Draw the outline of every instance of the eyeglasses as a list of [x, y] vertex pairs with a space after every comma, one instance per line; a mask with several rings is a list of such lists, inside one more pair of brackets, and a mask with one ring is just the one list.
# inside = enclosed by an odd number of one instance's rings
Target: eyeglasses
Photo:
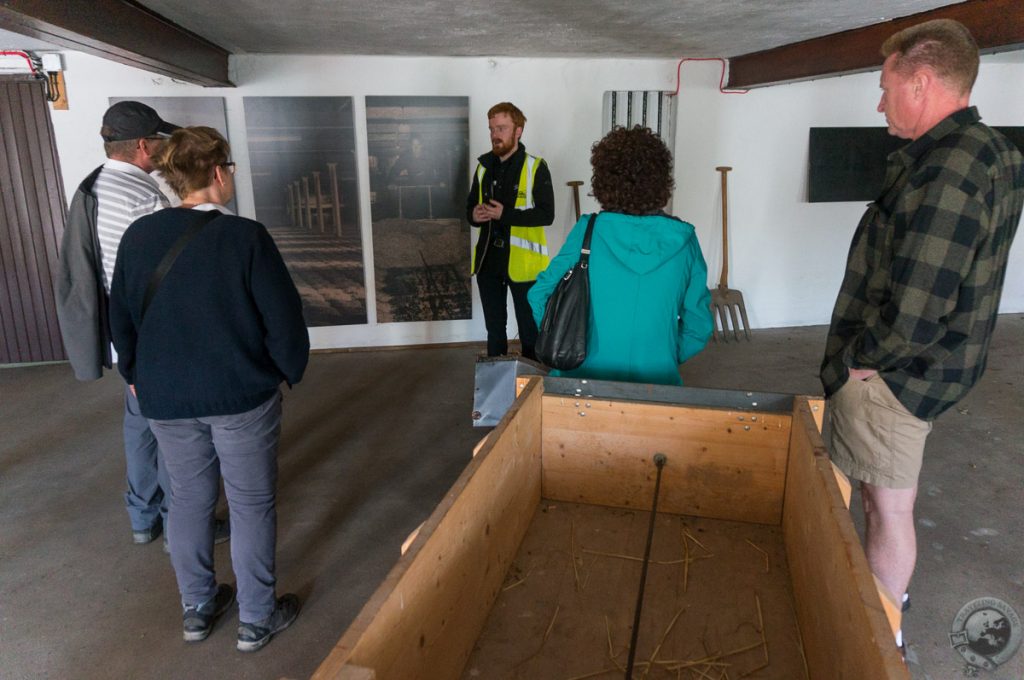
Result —
[[236, 168], [236, 163], [233, 161], [228, 161], [223, 163], [219, 164], [222, 168], [223, 167], [227, 168], [231, 175], [235, 174]]

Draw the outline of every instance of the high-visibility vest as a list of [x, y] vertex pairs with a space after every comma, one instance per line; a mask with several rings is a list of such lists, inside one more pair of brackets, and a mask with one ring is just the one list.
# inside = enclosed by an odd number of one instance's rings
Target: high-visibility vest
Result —
[[[533, 281], [550, 263], [544, 226], [533, 227], [511, 226], [509, 242], [510, 252], [508, 270], [509, 279], [518, 282]], [[526, 153], [518, 185], [518, 191], [514, 205], [515, 209], [529, 209], [534, 207], [533, 188], [538, 167], [543, 160]], [[482, 165], [478, 164], [476, 175], [478, 186], [478, 202], [483, 204], [483, 180], [486, 170]], [[472, 258], [472, 274], [476, 274], [476, 245], [474, 242]]]

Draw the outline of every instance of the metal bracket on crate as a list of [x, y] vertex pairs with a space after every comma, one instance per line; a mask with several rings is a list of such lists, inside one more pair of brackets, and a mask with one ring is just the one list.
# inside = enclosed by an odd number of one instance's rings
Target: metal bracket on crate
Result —
[[474, 427], [489, 427], [497, 425], [516, 399], [516, 378], [522, 375], [547, 375], [549, 368], [534, 361], [517, 356], [508, 356], [488, 357], [482, 356], [477, 358], [475, 365], [474, 388], [474, 400], [472, 418]]

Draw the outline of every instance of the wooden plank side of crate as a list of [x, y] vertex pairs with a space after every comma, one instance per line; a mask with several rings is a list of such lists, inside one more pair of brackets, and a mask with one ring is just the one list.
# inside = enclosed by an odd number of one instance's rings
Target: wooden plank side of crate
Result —
[[833, 472], [807, 400], [798, 398], [794, 403], [794, 413], [782, 524], [787, 557], [791, 573], [798, 621], [811, 680], [909, 680], [910, 676], [899, 655], [868, 564]]
[[526, 389], [421, 528], [416, 538], [315, 673], [313, 680], [341, 680], [352, 666], [373, 670], [376, 680], [447, 680], [459, 677], [541, 498], [540, 451], [542, 384], [539, 380]]
[[546, 394], [544, 398], [543, 475], [543, 497], [563, 501], [646, 509], [650, 504], [654, 475], [653, 454], [660, 452], [667, 456], [659, 502], [659, 511], [704, 517], [779, 525], [780, 521], [792, 416], [788, 413], [742, 412], [726, 409], [624, 401], [601, 401]]

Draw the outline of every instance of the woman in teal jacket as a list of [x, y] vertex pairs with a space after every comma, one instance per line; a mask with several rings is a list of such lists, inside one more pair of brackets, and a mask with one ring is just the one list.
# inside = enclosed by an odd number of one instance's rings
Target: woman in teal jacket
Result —
[[[616, 128], [594, 145], [591, 158], [593, 194], [602, 207], [593, 227], [590, 261], [591, 310], [586, 361], [572, 371], [552, 371], [552, 375], [646, 383], [682, 385], [678, 366], [704, 348], [713, 331], [706, 266], [692, 225], [662, 212], [673, 189], [671, 155], [664, 143], [647, 128]], [[578, 261], [589, 215], [584, 215], [571, 230], [562, 248], [527, 295], [539, 327], [548, 300], [563, 275]]]

